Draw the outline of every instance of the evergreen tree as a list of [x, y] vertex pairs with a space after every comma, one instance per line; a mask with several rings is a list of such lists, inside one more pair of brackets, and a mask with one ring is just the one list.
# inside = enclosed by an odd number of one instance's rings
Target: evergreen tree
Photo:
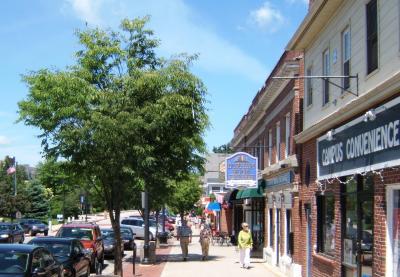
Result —
[[31, 204], [31, 208], [27, 213], [26, 211], [25, 217], [34, 218], [46, 218], [47, 215], [48, 217], [49, 209], [49, 202], [47, 198], [46, 199], [45, 187], [37, 181], [33, 181], [27, 191], [28, 197], [29, 200]]

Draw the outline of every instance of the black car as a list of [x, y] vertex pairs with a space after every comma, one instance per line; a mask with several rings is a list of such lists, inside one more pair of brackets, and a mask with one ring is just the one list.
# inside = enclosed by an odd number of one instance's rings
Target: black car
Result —
[[122, 241], [123, 239], [124, 246], [124, 250], [128, 250], [128, 249], [132, 250], [137, 247], [136, 246], [134, 239], [135, 233], [133, 233], [131, 228], [129, 227], [125, 227], [121, 226], [120, 228], [121, 236]]
[[0, 277], [7, 277], [11, 276], [22, 277], [38, 276], [45, 277], [62, 277], [63, 266], [57, 262], [49, 251], [42, 247], [24, 244], [20, 245], [14, 244], [4, 244], [0, 246]]
[[0, 223], [0, 243], [23, 243], [24, 239], [24, 232], [21, 226], [17, 223]]
[[46, 237], [48, 234], [48, 226], [41, 221], [42, 220], [34, 219], [21, 219], [19, 222], [23, 229], [24, 229], [25, 233], [29, 233], [32, 236], [36, 236], [36, 234], [41, 233], [43, 233]]
[[33, 239], [28, 243], [30, 244], [43, 247], [50, 251], [56, 260], [63, 265], [64, 272], [64, 276], [70, 276], [74, 277], [85, 276], [90, 276], [90, 254], [84, 250], [82, 243], [78, 239], [70, 238], [42, 237], [38, 237]]
[[[114, 257], [115, 255], [115, 242], [116, 244], [115, 238], [115, 234], [113, 230], [114, 229], [101, 229], [101, 231], [104, 243], [104, 255], [110, 257]], [[124, 244], [122, 240], [121, 242], [121, 249], [123, 252], [124, 248]]]

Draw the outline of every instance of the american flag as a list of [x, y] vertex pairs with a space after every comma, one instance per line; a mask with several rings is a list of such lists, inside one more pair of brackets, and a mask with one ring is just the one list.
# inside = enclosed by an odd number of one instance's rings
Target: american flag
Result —
[[7, 170], [7, 174], [10, 175], [16, 172], [16, 168], [12, 166], [13, 167], [8, 168]]

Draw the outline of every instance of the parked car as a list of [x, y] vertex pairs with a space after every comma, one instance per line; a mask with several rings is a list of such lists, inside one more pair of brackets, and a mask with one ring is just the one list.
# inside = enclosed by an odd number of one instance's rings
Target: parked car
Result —
[[73, 223], [63, 224], [57, 232], [56, 237], [69, 237], [79, 239], [87, 251], [91, 253], [91, 273], [101, 274], [103, 268], [104, 262], [104, 245], [100, 229], [98, 225], [93, 223], [88, 222], [86, 223]]
[[31, 236], [36, 236], [36, 234], [41, 233], [43, 233], [46, 237], [48, 234], [48, 226], [40, 220], [36, 219], [21, 219], [19, 222], [19, 223], [22, 227], [27, 235], [28, 232]]
[[[101, 229], [102, 234], [104, 242], [104, 255], [110, 257], [115, 257], [115, 245], [116, 243], [114, 230], [110, 228], [106, 229]], [[121, 246], [122, 252], [124, 249], [124, 243], [122, 239], [121, 241]]]
[[0, 245], [0, 276], [29, 277], [63, 277], [63, 267], [53, 256], [47, 249], [33, 245], [21, 244], [23, 245], [11, 244]]
[[[130, 217], [121, 220], [121, 227], [131, 227], [132, 231], [136, 234], [136, 237], [144, 238], [144, 221], [142, 218], [136, 217]], [[149, 237], [150, 241], [155, 239], [156, 230], [155, 225], [150, 224], [149, 231]]]
[[56, 260], [63, 265], [63, 273], [65, 277], [78, 277], [83, 276], [88, 277], [90, 274], [90, 259], [91, 257], [89, 252], [85, 250], [82, 244], [78, 239], [70, 238], [44, 237], [38, 237], [31, 240], [28, 244], [30, 244], [43, 247], [50, 251]]
[[22, 227], [17, 223], [0, 223], [0, 243], [23, 243], [24, 241], [24, 231]]
[[136, 244], [134, 240], [135, 234], [130, 227], [126, 227], [122, 226], [120, 227], [121, 233], [121, 237], [124, 243], [124, 250], [132, 250], [136, 248]]

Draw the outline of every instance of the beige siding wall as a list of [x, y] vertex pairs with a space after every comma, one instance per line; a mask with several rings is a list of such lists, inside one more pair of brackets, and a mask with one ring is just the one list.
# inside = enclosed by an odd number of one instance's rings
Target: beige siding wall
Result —
[[[313, 71], [313, 75], [322, 75], [322, 53], [328, 48], [330, 52], [330, 75], [343, 75], [342, 68], [342, 33], [348, 25], [351, 32], [351, 64], [350, 69], [351, 75], [359, 74], [359, 94], [363, 94], [389, 78], [395, 73], [400, 71], [400, 64], [399, 39], [400, 33], [399, 28], [400, 0], [378, 0], [378, 26], [379, 64], [377, 70], [368, 75], [366, 71], [367, 66], [366, 59], [366, 12], [365, 6], [370, 0], [346, 0], [336, 13], [326, 27], [305, 52], [305, 68], [312, 66]], [[340, 89], [330, 85], [330, 102], [322, 107], [322, 79], [313, 79], [313, 104], [307, 107], [307, 98], [304, 102], [304, 129], [308, 128], [316, 123], [321, 119], [333, 113], [339, 108], [343, 106], [355, 97], [349, 93], [342, 93]], [[352, 78], [350, 90], [356, 92], [356, 80]], [[342, 80], [338, 79], [332, 79], [332, 81], [341, 84]], [[336, 62], [333, 60], [336, 52]]]

